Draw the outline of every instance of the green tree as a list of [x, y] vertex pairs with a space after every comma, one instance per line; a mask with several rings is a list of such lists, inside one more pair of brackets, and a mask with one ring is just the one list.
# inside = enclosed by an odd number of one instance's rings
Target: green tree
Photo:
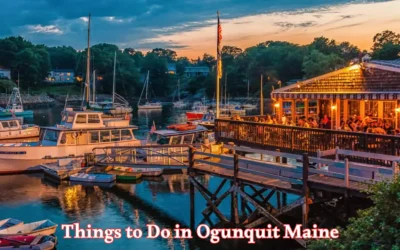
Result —
[[399, 58], [400, 46], [400, 34], [387, 30], [386, 30], [381, 33], [376, 34], [373, 39], [372, 53], [372, 57], [375, 59], [388, 60]]
[[154, 49], [150, 52], [156, 55], [161, 58], [165, 58], [169, 64], [170, 63], [175, 62], [177, 57], [177, 53], [175, 51], [168, 49], [167, 49], [158, 48]]
[[396, 250], [400, 249], [400, 178], [397, 178], [391, 182], [380, 182], [370, 187], [369, 193], [374, 205], [366, 210], [358, 211], [358, 218], [351, 218], [349, 224], [346, 229], [339, 229], [340, 233], [340, 238], [333, 240], [320, 240], [314, 241], [309, 245], [309, 249], [316, 250], [323, 250], [330, 249], [334, 250], [339, 249], [381, 249]]
[[315, 50], [313, 50], [310, 54], [304, 58], [303, 67], [303, 71], [305, 72], [305, 76], [309, 78], [324, 74], [337, 69], [341, 67], [343, 67], [344, 61], [343, 59], [342, 59], [338, 56], [334, 54], [326, 55], [322, 53]]
[[71, 69], [76, 70], [76, 65], [78, 58], [78, 52], [73, 48], [69, 46], [59, 46], [55, 47], [50, 47], [46, 48], [46, 49], [50, 56], [51, 66], [54, 69]]

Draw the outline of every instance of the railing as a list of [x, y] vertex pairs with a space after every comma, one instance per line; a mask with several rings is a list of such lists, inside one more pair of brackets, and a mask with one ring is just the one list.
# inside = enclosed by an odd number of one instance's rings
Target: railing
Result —
[[142, 167], [144, 166], [149, 167], [156, 167], [167, 166], [179, 168], [186, 168], [188, 157], [189, 145], [150, 145], [148, 146], [132, 146], [110, 147], [100, 147], [92, 149], [95, 156], [95, 164], [100, 165], [112, 165], [131, 166], [136, 165]]
[[[217, 141], [226, 143], [231, 142], [237, 145], [246, 146], [263, 149], [270, 149], [274, 150], [279, 149], [285, 152], [298, 153], [302, 153], [306, 152], [315, 157], [318, 150], [324, 151], [338, 147], [342, 149], [383, 154], [396, 156], [400, 154], [400, 137], [396, 136], [351, 132], [333, 130], [306, 128], [292, 126], [276, 125], [260, 123], [248, 121], [239, 121], [223, 119], [216, 119], [215, 124], [216, 131], [215, 134]], [[366, 161], [369, 163], [387, 165], [380, 160], [372, 162]], [[348, 157], [350, 161], [358, 161], [357, 158]]]

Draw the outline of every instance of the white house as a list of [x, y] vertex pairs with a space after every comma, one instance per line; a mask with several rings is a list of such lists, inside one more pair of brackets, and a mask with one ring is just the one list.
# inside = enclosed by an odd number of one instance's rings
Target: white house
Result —
[[8, 69], [0, 68], [0, 78], [12, 79], [11, 78], [11, 73], [10, 69]]

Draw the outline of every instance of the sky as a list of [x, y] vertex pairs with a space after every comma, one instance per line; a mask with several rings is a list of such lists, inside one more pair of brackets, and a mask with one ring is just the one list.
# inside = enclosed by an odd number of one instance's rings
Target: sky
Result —
[[385, 30], [390, 30], [400, 33], [400, 0], [94, 0], [1, 0], [0, 16], [2, 20], [0, 27], [0, 37], [15, 36], [19, 35], [35, 43], [51, 46], [67, 45], [79, 49], [85, 49], [87, 42], [87, 16], [91, 12], [91, 44], [104, 43], [116, 44], [121, 48], [131, 47], [137, 50], [147, 51], [159, 47], [175, 50], [179, 56], [186, 56], [190, 58], [196, 58], [206, 53], [216, 55], [216, 10], [221, 12], [222, 38], [222, 45], [236, 46], [243, 49], [268, 40], [279, 40], [302, 44], [310, 43], [314, 37], [323, 36], [342, 42], [347, 40], [363, 49], [370, 49], [374, 35]]

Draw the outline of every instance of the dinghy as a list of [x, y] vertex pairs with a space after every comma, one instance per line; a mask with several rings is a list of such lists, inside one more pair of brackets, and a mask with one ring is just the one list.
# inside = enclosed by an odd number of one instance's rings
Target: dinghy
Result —
[[119, 171], [112, 170], [107, 172], [108, 173], [116, 176], [117, 181], [135, 181], [141, 178], [142, 176], [142, 174], [140, 173], [133, 173], [131, 172]]
[[112, 174], [91, 174], [81, 173], [77, 173], [69, 176], [71, 181], [84, 182], [90, 182], [103, 183], [107, 183], [112, 182], [116, 180], [116, 176]]
[[49, 250], [54, 249], [57, 242], [56, 237], [52, 236], [42, 235], [38, 235], [40, 236], [16, 236], [0, 237], [0, 249], [24, 249], [45, 250]]
[[136, 168], [128, 167], [116, 166], [118, 167], [113, 167], [113, 170], [118, 171], [134, 173], [138, 173], [142, 174], [143, 177], [154, 177], [159, 176], [163, 174], [163, 169], [159, 168]]
[[19, 220], [12, 218], [7, 218], [9, 219], [0, 220], [0, 230], [1, 230], [14, 227], [14, 226], [18, 226], [23, 224], [23, 222]]
[[9, 228], [1, 230], [0, 231], [0, 237], [8, 236], [29, 235], [49, 235], [54, 234], [56, 230], [58, 225], [49, 220], [41, 220], [43, 221], [39, 221], [26, 224], [23, 224]]

